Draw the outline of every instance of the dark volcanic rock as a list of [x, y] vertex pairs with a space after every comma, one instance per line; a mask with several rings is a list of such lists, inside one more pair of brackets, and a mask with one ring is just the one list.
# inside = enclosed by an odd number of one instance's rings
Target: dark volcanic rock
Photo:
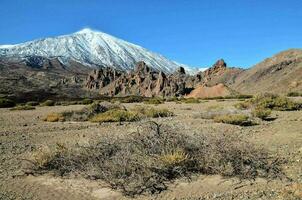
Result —
[[153, 70], [143, 62], [138, 62], [136, 66], [134, 71], [129, 73], [118, 71], [111, 68], [107, 68], [98, 70], [94, 70], [87, 78], [86, 83], [86, 88], [90, 89], [99, 90], [101, 95], [121, 96], [134, 95], [138, 95], [150, 97], [155, 96], [180, 96], [185, 95], [186, 89], [186, 81], [191, 78], [186, 74], [184, 68], [180, 67], [174, 74], [167, 75], [163, 72], [158, 72]]

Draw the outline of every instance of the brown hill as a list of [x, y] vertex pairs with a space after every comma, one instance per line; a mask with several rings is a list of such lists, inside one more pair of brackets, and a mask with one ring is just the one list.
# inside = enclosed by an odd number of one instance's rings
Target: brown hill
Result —
[[203, 85], [210, 87], [221, 83], [234, 90], [243, 94], [254, 94], [267, 92], [281, 94], [286, 94], [289, 92], [302, 92], [302, 49], [291, 49], [275, 55], [246, 70], [232, 67], [227, 67], [226, 63], [222, 59], [216, 62], [212, 67], [205, 71], [198, 74], [200, 81]]
[[0, 59], [0, 97], [9, 97], [19, 101], [38, 100], [44, 100], [49, 98], [62, 99], [75, 99], [87, 96], [87, 91], [83, 89], [83, 82], [91, 69], [88, 68], [76, 62], [72, 62], [68, 67], [64, 65], [57, 59], [49, 59], [41, 57], [31, 57], [25, 62], [13, 61], [15, 60]]
[[209, 86], [204, 86], [202, 85], [198, 86], [185, 97], [187, 98], [207, 98], [220, 97], [230, 96], [234, 94], [235, 92], [228, 88], [228, 87], [221, 83], [217, 84], [218, 85], [207, 87]]
[[292, 91], [298, 92], [302, 92], [302, 49], [292, 49], [290, 50], [284, 51], [269, 58], [249, 69], [239, 74], [236, 78], [234, 84], [229, 84], [232, 88], [242, 93], [248, 93], [253, 94], [267, 92], [277, 93], [281, 93], [285, 94]]

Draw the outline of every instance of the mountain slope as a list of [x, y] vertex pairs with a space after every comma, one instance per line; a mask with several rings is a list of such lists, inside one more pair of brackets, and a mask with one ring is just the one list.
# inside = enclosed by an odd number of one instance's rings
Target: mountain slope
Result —
[[302, 49], [291, 49], [286, 51], [281, 52], [261, 62], [250, 69], [246, 70], [237, 77], [234, 84], [230, 86], [236, 90], [242, 93], [247, 93], [254, 94], [264, 92], [281, 93], [285, 94], [292, 91], [302, 91]]
[[143, 61], [156, 70], [171, 73], [181, 66], [190, 70], [189, 67], [175, 62], [168, 59], [159, 54], [154, 53], [137, 45], [132, 44], [104, 33], [95, 31], [88, 29], [84, 29], [73, 34], [56, 37], [37, 40], [15, 45], [4, 45], [0, 46], [0, 57], [24, 59], [24, 58], [32, 56], [38, 56], [48, 58], [58, 58], [63, 64], [68, 65], [71, 60], [73, 60], [87, 66], [93, 67], [97, 66], [102, 67], [113, 67], [122, 70], [132, 70], [137, 62]]

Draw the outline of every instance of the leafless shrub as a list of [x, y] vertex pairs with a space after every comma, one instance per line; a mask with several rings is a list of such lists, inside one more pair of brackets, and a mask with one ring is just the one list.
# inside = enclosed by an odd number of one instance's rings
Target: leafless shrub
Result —
[[218, 174], [226, 176], [238, 177], [242, 179], [255, 179], [256, 177], [271, 178], [279, 178], [283, 176], [280, 165], [281, 163], [278, 159], [271, 157], [265, 149], [259, 148], [235, 135], [190, 135], [183, 134], [169, 127], [158, 124], [154, 122], [148, 122], [138, 128], [136, 132], [126, 136], [113, 137], [108, 135], [101, 138], [96, 142], [92, 142], [86, 146], [77, 146], [69, 148], [63, 145], [59, 145], [51, 151], [39, 151], [44, 155], [36, 156], [31, 162], [33, 172], [43, 173], [50, 171], [62, 176], [73, 173], [80, 174], [89, 179], [101, 179], [109, 184], [112, 188], [121, 190], [124, 194], [132, 196], [144, 193], [157, 193], [168, 188], [166, 183], [180, 177], [191, 177], [189, 176], [196, 173], [209, 174]]
[[83, 108], [83, 109], [76, 111], [66, 111], [59, 113], [52, 113], [47, 115], [44, 119], [44, 121], [52, 122], [63, 121], [86, 121], [88, 120], [97, 114], [106, 112], [106, 111], [114, 109], [125, 110], [125, 108], [118, 104], [114, 104], [107, 102], [104, 102], [100, 103], [94, 103]]

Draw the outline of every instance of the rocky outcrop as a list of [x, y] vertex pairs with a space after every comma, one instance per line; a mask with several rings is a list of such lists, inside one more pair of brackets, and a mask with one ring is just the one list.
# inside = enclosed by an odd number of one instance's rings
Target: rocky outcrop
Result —
[[210, 68], [204, 71], [204, 76], [207, 78], [211, 77], [213, 75], [219, 75], [223, 74], [226, 69], [227, 69], [227, 65], [223, 59], [218, 60], [211, 68]]
[[131, 72], [128, 73], [116, 70], [112, 68], [106, 68], [95, 70], [87, 77], [86, 84], [86, 88], [94, 90], [98, 90], [101, 95], [119, 96], [138, 95], [149, 97], [156, 96], [183, 96], [188, 95], [191, 91], [200, 86], [214, 86], [220, 83], [227, 85], [232, 83], [234, 78], [242, 71], [242, 69], [236, 68], [229, 68], [223, 59], [220, 59], [210, 68], [193, 76], [186, 74], [184, 67], [180, 67], [172, 74], [166, 74], [161, 71], [154, 71], [152, 68], [142, 61], [137, 63], [135, 69]]
[[174, 74], [166, 75], [163, 71], [158, 72], [151, 69], [146, 63], [142, 62], [138, 62], [133, 72], [128, 73], [119, 71], [112, 68], [107, 68], [96, 70], [89, 74], [86, 80], [86, 88], [90, 89], [99, 90], [101, 95], [120, 96], [135, 95], [139, 95], [148, 97], [157, 96], [180, 96], [185, 95], [187, 87], [186, 86], [187, 79], [194, 78], [186, 75], [184, 68], [180, 67]]
[[86, 82], [86, 87], [89, 89], [99, 89], [104, 87], [118, 79], [122, 74], [122, 72], [112, 68], [103, 68], [101, 69], [96, 69], [91, 72], [88, 76]]
[[221, 83], [228, 86], [233, 84], [234, 83], [236, 78], [245, 70], [241, 68], [232, 67], [228, 67], [226, 63], [223, 59], [220, 59], [210, 68], [204, 71], [199, 73], [195, 76], [195, 80], [203, 85], [208, 86], [214, 86], [220, 83]]

